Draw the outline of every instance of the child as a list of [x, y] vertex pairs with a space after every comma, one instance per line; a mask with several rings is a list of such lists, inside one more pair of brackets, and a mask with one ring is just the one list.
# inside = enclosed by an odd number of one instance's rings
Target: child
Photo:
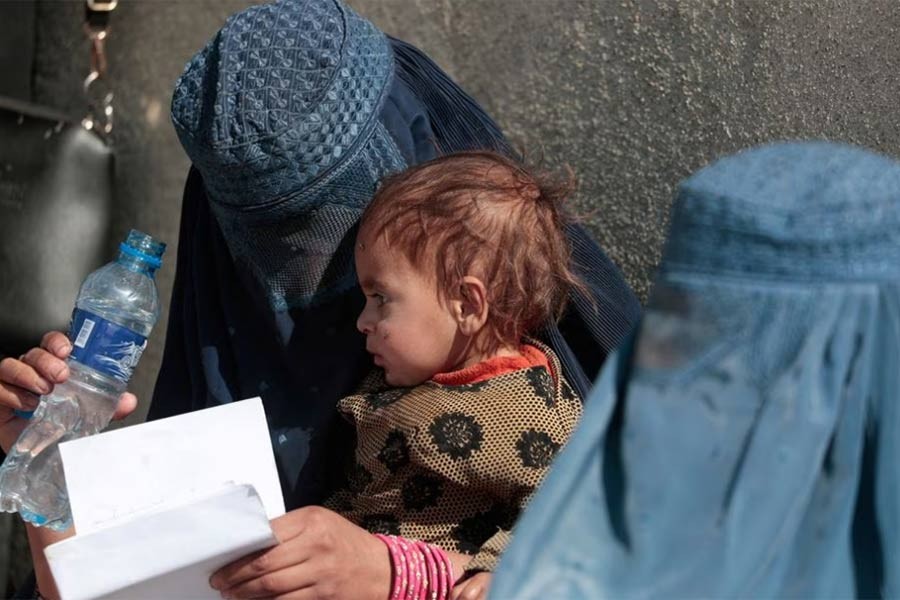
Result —
[[[387, 179], [361, 218], [355, 254], [357, 273], [367, 301], [357, 323], [378, 368], [364, 383], [359, 393], [341, 400], [339, 408], [357, 427], [356, 463], [347, 488], [332, 496], [327, 505], [371, 532], [421, 540], [446, 551], [472, 556], [465, 568], [466, 572], [491, 571], [526, 500], [539, 484], [556, 452], [565, 443], [581, 413], [581, 404], [561, 374], [559, 361], [549, 348], [530, 338], [546, 323], [561, 316], [569, 292], [581, 286], [571, 270], [560, 203], [565, 194], [504, 157], [490, 152], [469, 152], [439, 158]], [[472, 586], [473, 597], [486, 593], [489, 574], [481, 573], [459, 585]], [[390, 547], [397, 538], [381, 536]], [[401, 566], [392, 546], [396, 572]]]

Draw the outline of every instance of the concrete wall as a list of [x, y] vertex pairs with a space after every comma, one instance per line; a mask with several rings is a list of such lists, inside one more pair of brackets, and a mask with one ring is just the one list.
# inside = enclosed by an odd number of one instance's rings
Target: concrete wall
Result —
[[[550, 165], [571, 164], [582, 182], [575, 205], [643, 299], [661, 248], [672, 189], [679, 180], [713, 158], [760, 142], [788, 138], [823, 138], [853, 142], [900, 156], [900, 10], [893, 0], [425, 0], [349, 0], [354, 7], [389, 32], [419, 45], [472, 92], [530, 155]], [[182, 186], [188, 165], [167, 119], [172, 87], [186, 60], [216, 31], [227, 15], [249, 4], [238, 0], [122, 0], [114, 15], [109, 47], [110, 78], [116, 91], [118, 171], [115, 239], [134, 226], [171, 243], [159, 280], [166, 305], [171, 288]], [[33, 99], [79, 114], [84, 108], [78, 91], [87, 69], [87, 49], [80, 30], [81, 2], [36, 1]], [[143, 418], [159, 363], [166, 321], [157, 327], [132, 386], [145, 403], [133, 421]], [[21, 2], [0, 3], [0, 21], [9, 27], [12, 10], [21, 10]]]
[[599, 240], [623, 269], [634, 288], [644, 297], [663, 241], [672, 185], [714, 157], [769, 140], [815, 137], [852, 142], [900, 155], [900, 81], [895, 75], [900, 64], [900, 6], [893, 0], [580, 0], [455, 1], [359, 0], [356, 5], [383, 27], [425, 47], [489, 107], [507, 131], [535, 156], [543, 156], [550, 163], [570, 163], [582, 181], [578, 206], [588, 218]]

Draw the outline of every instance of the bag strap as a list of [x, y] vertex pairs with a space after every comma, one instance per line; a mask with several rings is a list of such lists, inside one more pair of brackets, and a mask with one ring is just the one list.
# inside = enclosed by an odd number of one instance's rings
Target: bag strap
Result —
[[102, 136], [109, 136], [113, 127], [113, 92], [106, 79], [107, 64], [105, 42], [110, 30], [109, 23], [111, 14], [118, 5], [118, 0], [85, 0], [85, 16], [84, 29], [87, 37], [91, 44], [90, 53], [90, 71], [83, 84], [88, 107], [88, 111], [82, 123], [86, 129], [95, 131]]

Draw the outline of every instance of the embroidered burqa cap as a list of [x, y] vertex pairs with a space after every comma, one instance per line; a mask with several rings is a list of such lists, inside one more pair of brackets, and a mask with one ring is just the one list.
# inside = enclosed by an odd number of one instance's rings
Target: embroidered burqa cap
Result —
[[[354, 323], [363, 305], [353, 266], [354, 226], [383, 176], [446, 153], [477, 148], [512, 154], [498, 127], [471, 98], [415, 47], [387, 36], [338, 0], [283, 0], [251, 7], [230, 17], [220, 31], [190, 60], [175, 87], [171, 119], [193, 166], [186, 182], [175, 276], [164, 356], [148, 418], [159, 418], [255, 396], [263, 399], [287, 508], [322, 502], [345, 474], [343, 460], [352, 456], [353, 443], [335, 408], [339, 399], [353, 392], [373, 365]], [[560, 327], [550, 324], [542, 338], [555, 350], [569, 381], [584, 393], [605, 357], [636, 321], [638, 304], [616, 268], [580, 228], [572, 228], [573, 244], [592, 296], [578, 299]]]
[[[405, 157], [402, 146], [410, 132], [393, 139], [390, 116], [382, 114], [387, 102], [391, 114], [403, 100], [392, 84], [395, 76], [394, 50], [389, 39], [370, 22], [335, 0], [285, 0], [253, 7], [231, 17], [211, 42], [189, 62], [175, 87], [171, 115], [180, 140], [202, 178], [214, 211], [234, 257], [252, 276], [274, 311], [328, 299], [354, 285], [351, 245], [339, 245], [369, 200], [379, 179], [410, 164], [410, 151], [433, 155], [438, 148], [417, 148], [415, 140]], [[464, 145], [492, 147], [509, 152], [497, 126], [453, 85], [447, 103], [473, 106], [447, 127]], [[400, 44], [401, 54], [413, 62], [419, 52]], [[415, 74], [400, 73], [415, 88]]]
[[794, 598], [896, 597], [900, 592], [900, 474], [896, 467], [900, 440], [900, 163], [855, 147], [813, 142], [775, 144], [719, 160], [684, 182], [679, 188], [661, 269], [638, 332], [610, 358], [588, 402], [582, 422], [525, 513], [492, 583], [491, 596], [498, 598]]

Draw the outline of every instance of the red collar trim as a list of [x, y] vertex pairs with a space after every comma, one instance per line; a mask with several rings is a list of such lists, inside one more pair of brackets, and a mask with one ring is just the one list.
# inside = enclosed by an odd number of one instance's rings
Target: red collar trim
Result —
[[471, 366], [452, 372], [436, 374], [432, 379], [436, 383], [449, 386], [470, 384], [480, 382], [506, 373], [537, 366], [542, 366], [552, 373], [548, 357], [535, 346], [525, 344], [520, 347], [520, 356], [503, 356], [491, 358]]

